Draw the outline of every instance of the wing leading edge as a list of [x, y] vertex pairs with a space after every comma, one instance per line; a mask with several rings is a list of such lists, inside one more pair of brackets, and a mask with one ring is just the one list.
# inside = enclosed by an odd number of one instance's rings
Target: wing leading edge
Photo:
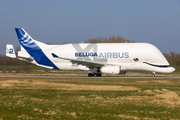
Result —
[[70, 61], [71, 62], [74, 64], [81, 65], [88, 67], [99, 67], [108, 66], [109, 64], [102, 63], [98, 62], [87, 61], [75, 59], [66, 58], [60, 57], [53, 53], [51, 53], [54, 58], [57, 58]]

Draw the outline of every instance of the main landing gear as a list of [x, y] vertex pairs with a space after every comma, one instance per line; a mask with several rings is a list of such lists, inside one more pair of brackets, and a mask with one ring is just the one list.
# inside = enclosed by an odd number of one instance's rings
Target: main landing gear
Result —
[[103, 75], [100, 73], [90, 73], [89, 72], [88, 77], [101, 77]]
[[155, 77], [155, 72], [152, 72], [152, 77]]
[[102, 75], [99, 67], [93, 67], [88, 69], [91, 69], [88, 71], [92, 72], [88, 74], [88, 77], [101, 77]]

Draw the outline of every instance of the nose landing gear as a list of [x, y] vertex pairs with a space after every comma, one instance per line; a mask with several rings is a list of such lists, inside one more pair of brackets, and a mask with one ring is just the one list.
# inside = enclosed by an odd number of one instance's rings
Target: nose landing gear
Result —
[[152, 77], [155, 77], [155, 72], [152, 72]]

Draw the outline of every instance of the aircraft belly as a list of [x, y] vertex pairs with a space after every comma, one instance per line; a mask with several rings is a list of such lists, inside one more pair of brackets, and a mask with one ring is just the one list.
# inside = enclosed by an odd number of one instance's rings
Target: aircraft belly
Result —
[[61, 70], [77, 70], [77, 65], [76, 67], [72, 67], [72, 64], [70, 63], [55, 63], [56, 66]]

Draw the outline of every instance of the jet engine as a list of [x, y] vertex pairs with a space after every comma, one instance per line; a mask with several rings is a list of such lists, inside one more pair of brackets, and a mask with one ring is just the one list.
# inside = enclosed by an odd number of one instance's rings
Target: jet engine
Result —
[[113, 74], [121, 74], [121, 70], [120, 66], [109, 66], [105, 67], [102, 67], [101, 70], [102, 73]]

